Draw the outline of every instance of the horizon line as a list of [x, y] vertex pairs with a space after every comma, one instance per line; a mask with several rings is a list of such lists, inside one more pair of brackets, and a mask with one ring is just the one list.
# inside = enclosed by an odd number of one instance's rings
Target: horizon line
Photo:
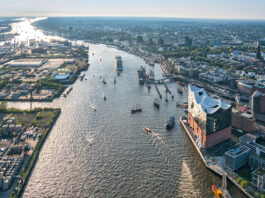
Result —
[[23, 18], [40, 17], [49, 17], [47, 18], [56, 17], [60, 18], [69, 17], [101, 17], [112, 18], [110, 17], [117, 18], [153, 18], [170, 19], [188, 19], [207, 20], [235, 20], [258, 21], [265, 21], [265, 18], [226, 18], [220, 17], [222, 18], [206, 17], [189, 17], [171, 16], [139, 16], [127, 15], [129, 16], [123, 15], [64, 15], [58, 14], [60, 15], [26, 15], [0, 16], [2, 18], [8, 18], [19, 17]]

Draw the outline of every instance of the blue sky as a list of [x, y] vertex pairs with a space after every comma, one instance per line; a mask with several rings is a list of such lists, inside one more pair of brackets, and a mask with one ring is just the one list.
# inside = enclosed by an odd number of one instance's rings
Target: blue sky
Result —
[[143, 16], [150, 17], [154, 16], [161, 17], [171, 17], [194, 18], [221, 18], [244, 19], [265, 19], [265, 0], [0, 0], [0, 16]]

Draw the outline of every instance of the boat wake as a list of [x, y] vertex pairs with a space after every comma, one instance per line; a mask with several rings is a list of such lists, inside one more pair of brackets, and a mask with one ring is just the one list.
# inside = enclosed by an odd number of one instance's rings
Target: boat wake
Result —
[[92, 110], [96, 111], [96, 106], [91, 103], [90, 105], [91, 109], [94, 109]]
[[164, 141], [159, 133], [152, 131], [152, 136], [153, 138], [158, 140], [162, 143], [164, 144]]
[[89, 143], [91, 147], [92, 145], [92, 144], [94, 141], [96, 135], [88, 135], [86, 138], [86, 139]]
[[94, 102], [94, 105], [90, 99], [90, 104], [91, 110], [92, 108], [95, 112], [97, 109], [95, 104]]

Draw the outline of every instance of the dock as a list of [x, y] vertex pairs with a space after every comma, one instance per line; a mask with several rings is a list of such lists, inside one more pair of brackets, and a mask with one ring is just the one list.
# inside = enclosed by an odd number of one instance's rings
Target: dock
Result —
[[181, 124], [184, 129], [184, 130], [190, 139], [200, 156], [203, 162], [207, 169], [208, 169], [214, 173], [222, 177], [222, 188], [221, 188], [225, 196], [225, 198], [232, 198], [227, 189], [227, 178], [230, 181], [247, 196], [252, 198], [254, 196], [252, 196], [244, 189], [228, 174], [224, 171], [222, 167], [221, 168], [218, 164], [214, 164], [211, 159], [207, 158], [206, 154], [206, 150], [202, 148], [200, 148], [196, 142], [196, 138], [194, 135], [193, 131], [189, 126], [187, 120], [187, 118], [181, 116], [180, 121]]
[[167, 93], [169, 93], [169, 94], [172, 98], [173, 99], [174, 99], [174, 95], [172, 93], [165, 82], [164, 81], [164, 85]]
[[157, 83], [154, 84], [157, 92], [160, 98], [162, 98], [162, 96], [156, 84]]

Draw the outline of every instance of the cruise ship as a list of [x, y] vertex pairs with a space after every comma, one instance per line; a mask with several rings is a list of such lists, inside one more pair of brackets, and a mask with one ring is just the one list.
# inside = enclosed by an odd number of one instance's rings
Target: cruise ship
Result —
[[122, 57], [121, 56], [117, 56], [115, 59], [115, 69], [120, 72], [121, 71], [123, 70], [123, 66]]

